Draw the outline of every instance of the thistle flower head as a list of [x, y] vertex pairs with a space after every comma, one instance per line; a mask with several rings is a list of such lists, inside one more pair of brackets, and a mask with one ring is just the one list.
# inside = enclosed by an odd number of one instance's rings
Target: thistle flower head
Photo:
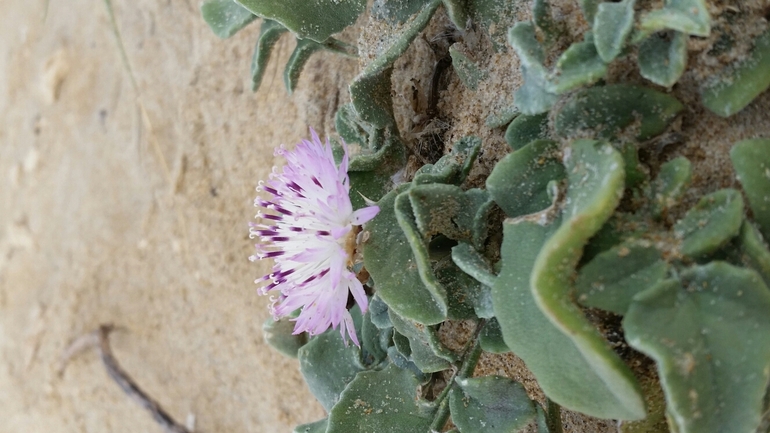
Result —
[[294, 334], [307, 332], [311, 335], [319, 334], [330, 328], [339, 328], [344, 340], [346, 331], [352, 341], [359, 346], [350, 312], [346, 309], [350, 293], [363, 312], [367, 310], [368, 302], [363, 287], [352, 270], [357, 231], [353, 227], [359, 226], [373, 218], [380, 211], [378, 206], [370, 206], [354, 211], [349, 198], [348, 157], [347, 146], [340, 166], [335, 165], [329, 140], [323, 143], [311, 128], [312, 141], [304, 140], [289, 152], [282, 146], [276, 149], [275, 154], [285, 157], [286, 163], [280, 174], [275, 166], [267, 182], [261, 182], [256, 190], [266, 193], [268, 198], [257, 197], [254, 205], [260, 209], [256, 217], [260, 221], [251, 224], [250, 235], [261, 240], [251, 261], [273, 257], [274, 263], [271, 273], [256, 280], [260, 294], [276, 293], [277, 297], [271, 298], [271, 312], [276, 320], [301, 308], [299, 315], [295, 320]]

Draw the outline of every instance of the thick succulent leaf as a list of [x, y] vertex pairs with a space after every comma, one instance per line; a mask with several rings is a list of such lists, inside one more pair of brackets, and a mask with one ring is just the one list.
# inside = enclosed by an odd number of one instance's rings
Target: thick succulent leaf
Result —
[[556, 113], [555, 126], [556, 133], [562, 136], [584, 135], [589, 132], [594, 132], [597, 138], [611, 138], [623, 133], [624, 129], [632, 126], [640, 128], [636, 138], [641, 141], [649, 139], [661, 133], [683, 108], [682, 104], [671, 96], [648, 88], [625, 84], [617, 84], [580, 90]]
[[324, 419], [311, 423], [299, 425], [293, 431], [293, 433], [325, 433], [327, 430], [328, 422], [328, 418], [324, 418]]
[[684, 194], [692, 179], [692, 164], [684, 157], [678, 157], [667, 162], [662, 165], [658, 174], [652, 185], [653, 214], [657, 217], [663, 216], [670, 208], [676, 205]]
[[485, 376], [475, 378], [455, 379], [458, 386], [451, 388], [449, 396], [452, 421], [461, 433], [473, 433], [477, 432], [494, 433], [508, 433], [517, 431], [527, 425], [535, 416], [535, 405], [529, 398], [523, 386], [506, 377], [496, 376]]
[[687, 64], [687, 51], [686, 47], [688, 36], [684, 33], [675, 31], [667, 34], [656, 33], [649, 36], [640, 43], [638, 61], [641, 75], [656, 84], [666, 87], [672, 87], [678, 80], [684, 71]]
[[514, 103], [510, 105], [506, 106], [491, 114], [485, 119], [485, 125], [491, 129], [500, 128], [508, 124], [521, 113]]
[[748, 267], [752, 268], [760, 273], [766, 285], [770, 286], [770, 252], [766, 243], [757, 229], [753, 224], [748, 221], [744, 221], [738, 239], [739, 246], [742, 262]]
[[543, 65], [545, 53], [536, 36], [534, 23], [528, 22], [519, 22], [509, 30], [508, 41], [520, 59], [520, 67], [523, 83], [515, 92], [514, 97], [516, 107], [524, 114], [533, 115], [543, 113], [549, 110], [558, 99], [558, 95], [553, 94], [547, 90], [548, 82], [548, 72]]
[[371, 311], [367, 311], [362, 318], [361, 333], [361, 357], [364, 365], [368, 367], [375, 366], [384, 360], [387, 356], [387, 345], [383, 346], [382, 342], [389, 338], [389, 329], [379, 329], [372, 321]]
[[684, 217], [674, 226], [674, 232], [677, 237], [682, 240], [680, 251], [684, 255], [696, 258], [702, 257], [712, 253], [727, 243], [738, 234], [743, 220], [743, 198], [738, 191], [731, 189], [723, 189], [710, 194], [700, 199], [698, 203], [686, 213]]
[[656, 360], [667, 398], [669, 418], [675, 430], [681, 433], [753, 432], [760, 422], [764, 398], [770, 369], [770, 292], [756, 272], [735, 267], [722, 262], [713, 262], [707, 265], [691, 268], [682, 273], [679, 280], [667, 280], [637, 296], [623, 322], [627, 340], [633, 347]]
[[525, 66], [521, 66], [521, 71], [523, 83], [514, 93], [514, 98], [516, 102], [516, 106], [523, 114], [533, 115], [548, 112], [559, 99], [558, 95], [548, 92], [546, 89], [547, 84], [545, 76], [541, 76], [534, 72]]
[[537, 140], [510, 154], [497, 163], [492, 172], [486, 181], [486, 187], [494, 201], [510, 217], [515, 217], [540, 211], [548, 207], [551, 203], [547, 187], [550, 182], [562, 180], [565, 175], [564, 168], [560, 160], [560, 151], [557, 143], [549, 140]]
[[645, 182], [648, 178], [648, 174], [646, 169], [639, 160], [638, 150], [636, 145], [630, 142], [625, 142], [617, 146], [624, 160], [624, 168], [626, 176], [625, 183], [627, 189], [637, 188]]
[[[436, 324], [443, 321], [447, 314], [447, 300], [442, 288], [427, 289], [422, 282], [418, 269], [418, 265], [407, 237], [415, 237], [417, 242], [423, 243], [415, 229], [407, 235], [401, 228], [395, 214], [395, 202], [398, 195], [410, 186], [406, 184], [385, 195], [378, 204], [381, 210], [377, 217], [366, 225], [366, 229], [369, 233], [369, 238], [363, 245], [364, 263], [376, 285], [378, 294], [384, 302], [400, 316], [412, 319], [424, 324]], [[405, 202], [408, 206], [408, 197], [404, 195]]]
[[[264, 76], [269, 58], [273, 48], [282, 35], [288, 30], [277, 22], [269, 19], [263, 19], [260, 29], [260, 35], [256, 44], [252, 58], [251, 65], [252, 91], [257, 91], [261, 83]], [[232, 0], [227, 0], [233, 3]]]
[[452, 240], [471, 242], [471, 229], [477, 209], [473, 205], [472, 198], [465, 194], [463, 190], [455, 185], [439, 184], [413, 185], [408, 194], [417, 226], [421, 234], [427, 239], [437, 234], [443, 234]]
[[289, 94], [292, 94], [298, 82], [300, 74], [306, 63], [312, 54], [324, 48], [325, 47], [321, 44], [309, 39], [299, 39], [295, 48], [286, 64], [283, 77], [285, 86]]
[[554, 70], [549, 76], [546, 87], [547, 91], [554, 94], [561, 94], [574, 89], [594, 83], [605, 76], [607, 72], [607, 66], [598, 53], [594, 42], [590, 41], [585, 41], [572, 44], [559, 58], [557, 62]]
[[466, 136], [455, 142], [450, 153], [443, 156], [434, 164], [427, 164], [421, 167], [415, 174], [413, 184], [418, 185], [433, 183], [449, 183], [458, 185], [462, 183], [466, 178], [481, 149], [481, 139], [475, 136]]
[[391, 82], [392, 68], [388, 67], [374, 72], [361, 74], [355, 78], [349, 87], [352, 103], [359, 118], [364, 121], [378, 128], [383, 128], [391, 126], [395, 124], [392, 104], [391, 87]]
[[630, 370], [611, 348], [574, 303], [570, 302], [571, 282], [583, 248], [589, 240], [611, 216], [623, 193], [625, 180], [622, 157], [613, 147], [606, 143], [589, 140], [577, 140], [565, 152], [564, 162], [568, 178], [568, 187], [562, 217], [562, 224], [544, 245], [537, 258], [531, 276], [532, 292], [537, 305], [553, 324], [569, 337], [585, 359], [602, 379], [623, 410], [611, 418], [622, 419], [642, 419], [645, 415], [644, 404], [639, 387]]
[[277, 21], [303, 39], [308, 38], [320, 43], [326, 41], [332, 34], [340, 32], [346, 27], [355, 22], [359, 15], [365, 10], [366, 0], [347, 0], [338, 2], [326, 0], [284, 0], [280, 1], [266, 0], [234, 0], [238, 3], [256, 15]]
[[[519, 2], [503, 0], [465, 0], [471, 20], [489, 34], [495, 51], [500, 52], [506, 50], [505, 42], [506, 32], [517, 20], [520, 13], [521, 5]], [[457, 28], [464, 29], [467, 23], [464, 23]]]
[[710, 15], [705, 0], [666, 0], [666, 5], [661, 9], [653, 11], [644, 16], [640, 23], [640, 30], [651, 33], [667, 29], [674, 30], [695, 36], [708, 37], [710, 33], [711, 23]]
[[459, 29], [465, 29], [469, 18], [469, 12], [467, 2], [466, 0], [442, 0], [442, 3], [452, 23]]
[[603, 309], [621, 315], [625, 314], [634, 296], [639, 293], [655, 285], [667, 276], [668, 264], [662, 260], [662, 255], [654, 246], [631, 243], [624, 243], [599, 254], [581, 269], [575, 282], [578, 302], [586, 306]]
[[506, 130], [505, 139], [512, 150], [518, 150], [535, 140], [548, 138], [549, 131], [548, 128], [548, 112], [535, 115], [527, 115], [523, 114], [518, 116], [511, 122]]
[[[434, 274], [432, 264], [430, 260], [429, 251], [426, 241], [419, 231], [415, 219], [414, 212], [410, 203], [408, 192], [405, 192], [396, 197], [394, 208], [396, 219], [411, 249], [414, 262], [416, 268], [424, 287], [430, 292], [436, 303], [442, 306], [442, 311], [446, 317], [447, 312], [446, 308], [448, 300], [446, 291]], [[403, 316], [414, 319], [418, 321], [422, 321], [420, 317], [413, 317], [403, 313]], [[395, 309], [397, 313], [402, 313], [389, 302], [388, 303], [392, 309]], [[388, 300], [383, 296], [386, 301]]]
[[606, 2], [600, 3], [593, 23], [594, 41], [597, 52], [604, 62], [608, 63], [615, 59], [622, 52], [625, 42], [633, 27], [634, 19], [634, 8], [635, 0], [623, 0], [618, 3]]
[[272, 318], [268, 318], [262, 328], [264, 338], [266, 342], [280, 353], [296, 359], [299, 349], [308, 342], [308, 337], [307, 333], [301, 333], [294, 336], [294, 322], [287, 320], [280, 320], [276, 322]]
[[[420, 383], [427, 383], [429, 380], [431, 375], [422, 373], [408, 358], [408, 356], [403, 355], [396, 345], [388, 347], [388, 358], [398, 368], [409, 371], [417, 378]], [[393, 339], [394, 343], [398, 341], [408, 349], [409, 345], [407, 339], [396, 332]]]
[[501, 250], [502, 268], [492, 290], [495, 315], [500, 325], [506, 345], [524, 361], [537, 380], [538, 384], [549, 398], [570, 409], [601, 418], [624, 418], [630, 414], [626, 404], [617, 398], [601, 375], [579, 350], [571, 339], [552, 324], [535, 303], [530, 286], [530, 278], [534, 264], [540, 250], [558, 226], [558, 221], [549, 224], [547, 212], [527, 217], [507, 220], [504, 224], [503, 244]]
[[[298, 355], [300, 366], [300, 370], [310, 390], [322, 406], [328, 411], [336, 404], [342, 391], [358, 372], [364, 370], [360, 357], [360, 349], [354, 345], [346, 343], [341, 336], [339, 330], [332, 329], [313, 338], [306, 344], [299, 349]], [[356, 308], [357, 314], [353, 314], [356, 325], [356, 332], [359, 333], [361, 328], [361, 314]]]
[[368, 138], [372, 131], [372, 127], [367, 123], [360, 120], [351, 102], [340, 107], [335, 115], [335, 128], [338, 134], [344, 139], [347, 144], [357, 144], [364, 147], [368, 144]]
[[417, 226], [420, 232], [427, 241], [437, 234], [442, 234], [451, 240], [469, 242], [480, 249], [486, 237], [488, 227], [487, 218], [493, 202], [486, 190], [472, 189], [465, 191], [454, 185], [440, 184], [413, 185], [408, 194]]
[[[372, 75], [378, 75], [383, 71], [392, 67], [393, 62], [403, 54], [418, 34], [423, 30], [438, 7], [441, 3], [441, 0], [428, 0], [422, 2], [423, 6], [418, 10], [401, 25], [395, 31], [380, 33], [381, 43], [377, 44], [374, 51], [368, 55], [375, 59], [368, 64], [359, 77], [360, 78]], [[410, 4], [415, 3], [411, 0], [407, 0]], [[396, 0], [396, 2], [402, 2], [406, 0]], [[386, 22], [380, 25], [385, 25], [390, 26]]]
[[578, 0], [581, 9], [585, 18], [588, 23], [593, 23], [598, 10], [598, 7], [602, 0]]
[[487, 78], [487, 73], [478, 66], [476, 62], [458, 48], [459, 44], [454, 44], [448, 49], [452, 60], [452, 66], [458, 77], [466, 87], [472, 90], [477, 90], [479, 83]]
[[484, 318], [490, 318], [494, 316], [491, 298], [490, 287], [481, 283], [458, 267], [450, 257], [445, 257], [433, 268], [437, 278], [448, 293], [449, 309], [448, 315], [450, 319], [457, 320], [472, 319], [477, 317]]
[[420, 400], [416, 390], [420, 384], [412, 372], [390, 364], [384, 370], [362, 372], [352, 381], [342, 394], [339, 403], [330, 411], [328, 433], [379, 433], [383, 432], [396, 433], [416, 433], [429, 431], [435, 409]]
[[486, 323], [479, 336], [480, 346], [484, 351], [498, 354], [511, 352], [511, 350], [505, 343], [500, 325], [496, 318], [491, 318]]
[[450, 362], [456, 360], [454, 354], [443, 346], [439, 341], [437, 333], [435, 329], [401, 317], [396, 314], [391, 310], [389, 314], [392, 322], [396, 331], [408, 339], [410, 350], [410, 356], [413, 363], [424, 373], [431, 373], [444, 370], [450, 367]]
[[201, 12], [204, 20], [218, 37], [225, 39], [230, 37], [257, 18], [257, 16], [237, 3], [232, 0], [205, 0], [201, 6]]
[[701, 91], [702, 102], [711, 111], [721, 116], [726, 117], [736, 113], [745, 107], [760, 94], [770, 87], [770, 35], [770, 29], [756, 39], [754, 47], [748, 57], [744, 59], [737, 64], [729, 66], [725, 73], [728, 77], [707, 84]]
[[[349, 195], [354, 208], [358, 209], [367, 205], [364, 197], [370, 200], [379, 200], [390, 190], [393, 183], [391, 177], [402, 168], [405, 162], [405, 156], [403, 144], [396, 134], [390, 133], [383, 139], [383, 143], [374, 153], [358, 154], [351, 159], [349, 167], [350, 189]], [[370, 138], [377, 135], [373, 133]]]
[[770, 175], [770, 139], [755, 139], [739, 141], [731, 150], [730, 155], [734, 167], [750, 205], [755, 220], [766, 239], [770, 239]]
[[429, 0], [375, 0], [370, 11], [371, 15], [376, 19], [385, 21], [392, 25], [397, 24], [402, 24], [423, 8]]
[[370, 313], [371, 322], [380, 329], [386, 329], [393, 326], [389, 317], [388, 306], [380, 297], [376, 292], [369, 302], [369, 308], [368, 313]]
[[496, 276], [492, 267], [484, 257], [473, 248], [470, 244], [462, 242], [452, 248], [452, 259], [457, 266], [464, 272], [483, 284], [491, 287], [494, 283]]

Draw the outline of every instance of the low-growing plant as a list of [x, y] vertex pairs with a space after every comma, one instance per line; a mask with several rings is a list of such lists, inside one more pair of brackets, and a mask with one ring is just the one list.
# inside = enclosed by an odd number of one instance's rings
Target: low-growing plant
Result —
[[[368, 12], [364, 0], [326, 1], [208, 0], [202, 6], [203, 16], [218, 36], [228, 37], [259, 17], [263, 20], [251, 69], [255, 89], [259, 86], [270, 51], [280, 34], [289, 31], [298, 39], [284, 76], [291, 92], [309, 55], [321, 48], [361, 57], [361, 71], [350, 84], [351, 101], [336, 112], [336, 140], [323, 144], [317, 137], [300, 145], [302, 151], [284, 151], [288, 164], [261, 188], [271, 197], [257, 199], [261, 218], [251, 233], [262, 240], [256, 258], [276, 258], [273, 272], [261, 279], [264, 291], [276, 292], [272, 318], [264, 327], [267, 341], [285, 355], [296, 357], [308, 386], [329, 415], [322, 420], [296, 427], [295, 432], [510, 432], [530, 428], [553, 433], [561, 431], [561, 409], [618, 421], [619, 432], [768, 432], [770, 358], [770, 251], [765, 240], [770, 234], [770, 122], [764, 113], [763, 133], [738, 135], [727, 156], [713, 153], [696, 133], [682, 138], [683, 119], [695, 112], [716, 118], [733, 116], [747, 108], [770, 86], [770, 37], [767, 2], [668, 0], [664, 2], [581, 0], [570, 21], [553, 10], [567, 2], [540, 0], [375, 0]], [[392, 76], [395, 63], [438, 14], [446, 14], [460, 40], [471, 35], [488, 40], [494, 54], [509, 57], [523, 81], [512, 95], [513, 105], [491, 113], [485, 127], [499, 132], [511, 149], [479, 183], [471, 185], [468, 177], [489, 144], [472, 135], [447, 143], [443, 157], [410, 173], [404, 171], [411, 152], [393, 109]], [[474, 373], [483, 351], [495, 354], [511, 352], [525, 363], [546, 398], [540, 398], [510, 377]], [[459, 81], [474, 91], [499, 73], [460, 43], [447, 51]], [[381, 32], [377, 42], [352, 46], [331, 36], [354, 24]], [[736, 175], [732, 185], [710, 184], [697, 171], [708, 162]], [[468, 335], [441, 332], [459, 323], [468, 324]], [[685, 141], [700, 154], [670, 150]], [[345, 144], [357, 144], [357, 154], [350, 154]]]

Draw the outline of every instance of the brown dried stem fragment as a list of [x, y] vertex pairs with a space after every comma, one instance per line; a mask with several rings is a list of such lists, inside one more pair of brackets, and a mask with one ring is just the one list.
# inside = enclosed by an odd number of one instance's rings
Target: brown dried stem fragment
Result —
[[99, 350], [100, 356], [109, 376], [118, 384], [125, 393], [151, 414], [153, 418], [163, 429], [167, 433], [192, 433], [192, 431], [174, 420], [154, 399], [144, 392], [119, 364], [112, 352], [109, 342], [109, 334], [116, 328], [110, 324], [103, 324], [98, 329], [75, 340], [65, 352], [62, 358], [60, 369], [60, 375], [72, 357], [86, 349], [95, 346]]

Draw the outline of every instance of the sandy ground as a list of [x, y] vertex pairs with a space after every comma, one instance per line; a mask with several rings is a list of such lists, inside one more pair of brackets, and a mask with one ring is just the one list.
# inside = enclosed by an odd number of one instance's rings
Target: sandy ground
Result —
[[[307, 391], [295, 361], [284, 358], [265, 345], [260, 326], [267, 316], [266, 299], [257, 297], [252, 281], [265, 270], [247, 261], [253, 246], [247, 235], [247, 223], [253, 216], [254, 186], [273, 166], [272, 148], [283, 143], [292, 144], [307, 133], [307, 124], [319, 128], [328, 123], [332, 92], [350, 77], [323, 73], [337, 58], [320, 53], [312, 60], [293, 97], [286, 96], [280, 73], [294, 43], [283, 39], [259, 94], [249, 91], [248, 68], [258, 23], [225, 42], [215, 38], [200, 17], [198, 0], [115, 2], [115, 13], [139, 90], [138, 96], [120, 56], [103, 1], [96, 0], [52, 1], [46, 19], [44, 1], [0, 1], [0, 172], [0, 432], [158, 432], [156, 424], [108, 378], [94, 350], [74, 357], [62, 375], [58, 373], [60, 355], [75, 338], [108, 321], [123, 329], [112, 337], [113, 350], [125, 369], [179, 421], [193, 413], [199, 432], [278, 432], [323, 417], [322, 409]], [[309, 92], [317, 101], [308, 105]]]

